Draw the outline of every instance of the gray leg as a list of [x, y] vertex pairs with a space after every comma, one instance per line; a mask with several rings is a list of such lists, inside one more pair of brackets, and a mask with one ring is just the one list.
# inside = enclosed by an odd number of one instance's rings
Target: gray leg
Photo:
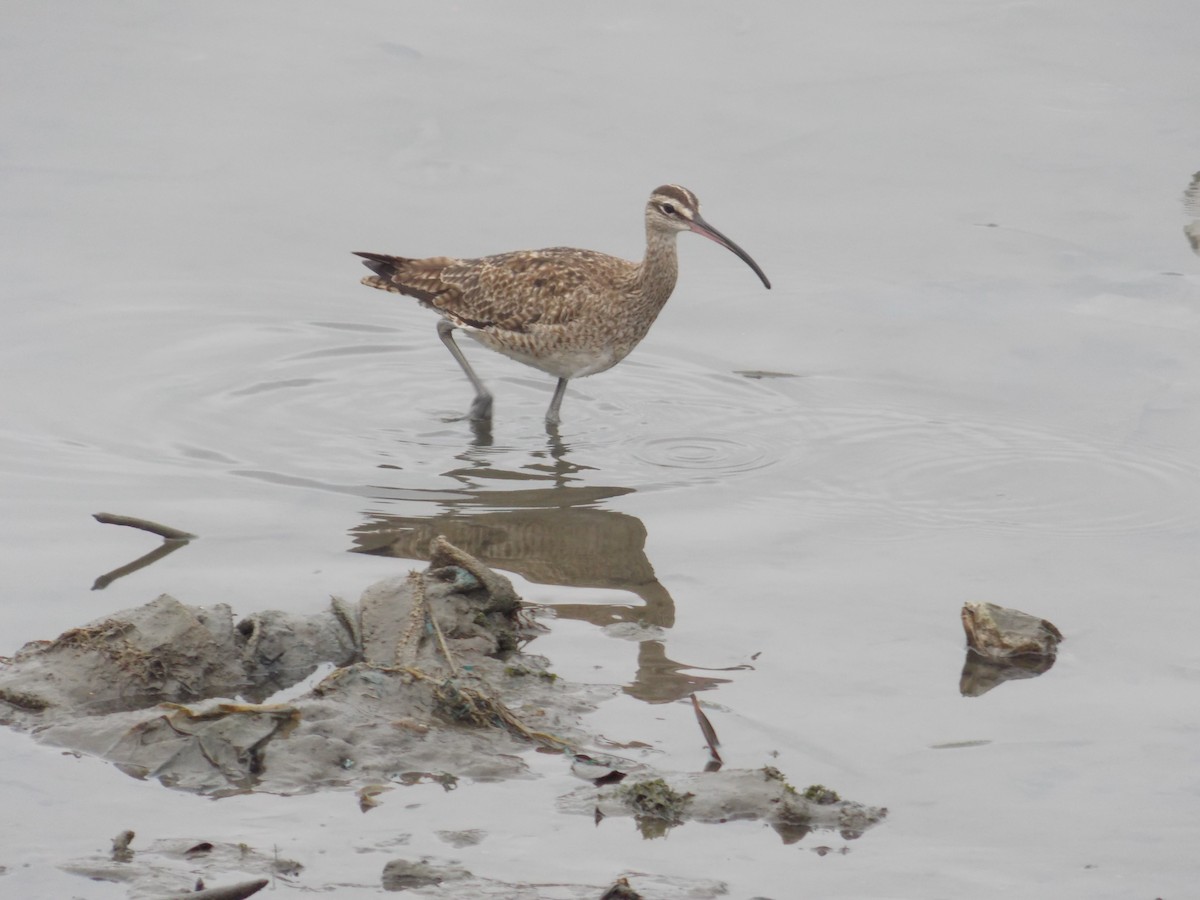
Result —
[[489, 420], [492, 415], [493, 397], [473, 370], [463, 353], [454, 340], [452, 333], [455, 327], [452, 323], [444, 319], [439, 319], [437, 327], [439, 337], [458, 363], [473, 385], [476, 395], [472, 403], [469, 415], [471, 420]]
[[568, 382], [568, 378], [559, 378], [556, 387], [555, 391], [546, 415], [546, 423], [550, 425], [558, 425], [560, 422], [560, 408]]

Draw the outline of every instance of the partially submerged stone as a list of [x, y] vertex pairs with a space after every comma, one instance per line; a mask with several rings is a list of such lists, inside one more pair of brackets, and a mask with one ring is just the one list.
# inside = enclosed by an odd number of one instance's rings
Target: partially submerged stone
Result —
[[436, 865], [427, 860], [393, 859], [385, 865], [382, 876], [382, 885], [386, 891], [403, 891], [471, 878], [471, 873], [463, 868], [452, 865]]
[[960, 681], [960, 692], [965, 696], [980, 696], [1006, 681], [1035, 677], [1049, 670], [1054, 664], [1058, 645], [1063, 639], [1061, 632], [1050, 622], [1023, 612], [989, 603], [967, 602], [962, 608], [961, 617], [968, 644], [968, 651]]
[[969, 648], [985, 658], [996, 660], [1004, 660], [1022, 656], [1055, 657], [1059, 643], [1064, 639], [1062, 633], [1050, 622], [1023, 612], [989, 603], [968, 602], [963, 605], [961, 617]]

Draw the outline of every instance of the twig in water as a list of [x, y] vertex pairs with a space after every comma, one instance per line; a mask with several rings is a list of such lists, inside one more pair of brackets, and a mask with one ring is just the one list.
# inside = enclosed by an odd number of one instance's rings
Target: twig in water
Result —
[[105, 513], [97, 513], [92, 515], [99, 523], [127, 526], [150, 532], [170, 541], [188, 541], [198, 536], [184, 531], [143, 519], [128, 516]]
[[131, 562], [97, 578], [91, 590], [101, 590], [113, 581], [156, 561], [185, 545], [197, 536], [187, 532], [139, 518], [106, 513], [97, 513], [92, 515], [101, 524], [112, 524], [132, 527], [158, 535], [164, 539], [164, 543], [153, 551]]

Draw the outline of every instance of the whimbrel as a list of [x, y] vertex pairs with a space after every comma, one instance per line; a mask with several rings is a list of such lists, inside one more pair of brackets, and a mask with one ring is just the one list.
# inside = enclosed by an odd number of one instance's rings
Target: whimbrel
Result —
[[557, 377], [558, 381], [546, 415], [547, 425], [557, 425], [568, 380], [605, 371], [624, 359], [644, 337], [674, 290], [678, 273], [676, 235], [691, 230], [727, 248], [749, 265], [769, 290], [771, 282], [746, 252], [701, 217], [699, 201], [692, 192], [678, 185], [664, 185], [653, 191], [645, 210], [647, 243], [644, 260], [636, 263], [593, 251], [569, 248], [517, 251], [475, 259], [440, 257], [413, 259], [366, 252], [355, 252], [375, 274], [361, 279], [368, 286], [409, 296], [439, 313], [438, 335], [473, 384], [476, 394], [469, 413], [472, 420], [490, 419], [494, 400], [456, 343], [452, 333], [457, 327], [488, 348]]

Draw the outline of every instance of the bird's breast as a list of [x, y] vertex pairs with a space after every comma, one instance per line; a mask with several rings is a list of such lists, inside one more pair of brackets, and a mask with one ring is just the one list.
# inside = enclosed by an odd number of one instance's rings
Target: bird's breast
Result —
[[559, 378], [577, 378], [605, 371], [620, 362], [633, 347], [599, 341], [591, 346], [573, 346], [566, 342], [538, 339], [539, 335], [527, 333], [498, 333], [486, 330], [466, 329], [467, 333], [478, 342], [508, 357]]

